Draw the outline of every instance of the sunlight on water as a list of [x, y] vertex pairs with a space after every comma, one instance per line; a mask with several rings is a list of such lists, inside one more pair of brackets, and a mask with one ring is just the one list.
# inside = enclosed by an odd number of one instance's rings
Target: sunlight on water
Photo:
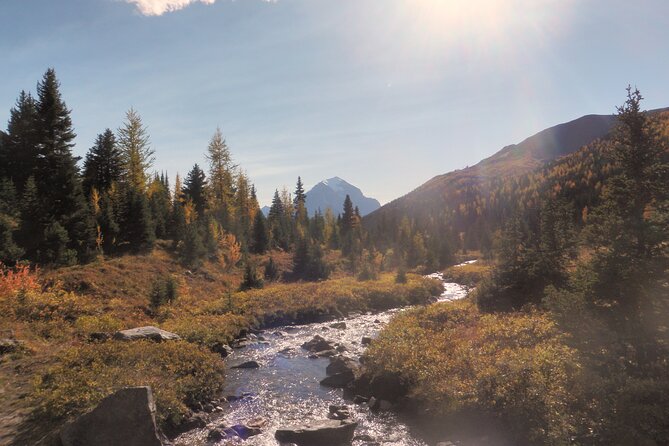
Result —
[[[425, 446], [424, 442], [412, 436], [409, 427], [391, 412], [371, 413], [366, 405], [356, 405], [344, 399], [342, 390], [320, 386], [319, 381], [324, 378], [329, 360], [324, 358], [310, 359], [307, 351], [301, 348], [302, 344], [312, 339], [317, 334], [334, 343], [338, 343], [346, 348], [344, 355], [358, 359], [365, 349], [361, 342], [363, 336], [375, 337], [382, 327], [397, 313], [404, 310], [392, 310], [382, 313], [353, 314], [342, 320], [298, 326], [287, 326], [258, 333], [258, 342], [250, 346], [236, 350], [225, 360], [229, 367], [252, 359], [261, 364], [259, 369], [228, 369], [224, 395], [246, 396], [225, 405], [223, 413], [205, 428], [186, 433], [178, 438], [174, 443], [187, 446], [202, 445], [244, 444], [251, 446], [274, 446], [278, 444], [274, 437], [275, 429], [288, 425], [300, 424], [307, 421], [327, 418], [329, 404], [349, 405], [354, 420], [359, 423], [355, 436], [367, 435], [387, 446]], [[268, 420], [261, 434], [244, 441], [226, 439], [218, 443], [207, 440], [207, 435], [212, 428], [246, 423], [259, 416]], [[438, 301], [451, 301], [464, 298], [467, 294], [467, 289], [455, 283], [444, 283], [444, 290]], [[336, 322], [345, 322], [346, 329], [330, 327]], [[435, 273], [428, 276], [443, 281], [442, 273]], [[362, 445], [369, 441], [354, 440], [353, 445]]]

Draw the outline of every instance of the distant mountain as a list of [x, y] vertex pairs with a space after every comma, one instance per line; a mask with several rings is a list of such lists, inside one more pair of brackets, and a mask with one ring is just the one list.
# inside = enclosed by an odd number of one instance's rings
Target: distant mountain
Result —
[[374, 211], [381, 206], [378, 200], [364, 196], [361, 190], [342, 179], [338, 177], [333, 177], [317, 184], [310, 190], [306, 194], [306, 206], [311, 216], [319, 209], [323, 212], [328, 208], [332, 209], [333, 213], [336, 215], [342, 212], [344, 202], [346, 195], [349, 195], [354, 205], [358, 207], [361, 215], [364, 216]]

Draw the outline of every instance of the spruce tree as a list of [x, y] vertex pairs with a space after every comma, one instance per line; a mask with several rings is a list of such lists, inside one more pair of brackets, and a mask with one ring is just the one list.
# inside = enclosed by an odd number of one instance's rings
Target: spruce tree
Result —
[[286, 213], [284, 205], [277, 189], [275, 192], [268, 216], [268, 221], [270, 233], [270, 238], [272, 247], [288, 250], [290, 242], [289, 241], [289, 228], [286, 227], [285, 218]]
[[628, 88], [627, 100], [618, 110], [618, 126], [614, 133], [611, 148], [608, 154], [618, 172], [606, 183], [601, 205], [589, 213], [586, 229], [587, 240], [594, 254], [590, 267], [594, 279], [587, 285], [585, 295], [593, 301], [606, 300], [617, 329], [622, 328], [629, 337], [634, 339], [638, 363], [645, 363], [652, 359], [657, 348], [656, 339], [648, 332], [646, 318], [651, 321], [655, 316], [652, 309], [660, 301], [666, 282], [666, 272], [669, 266], [669, 181], [668, 144], [657, 122], [641, 109], [642, 96], [639, 91]]
[[5, 169], [4, 175], [12, 179], [18, 191], [22, 193], [26, 181], [30, 176], [34, 175], [38, 160], [39, 124], [39, 119], [37, 111], [37, 103], [29, 93], [22, 91], [17, 100], [15, 107], [11, 109], [7, 130], [7, 134], [3, 139], [4, 141], [2, 151], [4, 155], [0, 161], [0, 170]]
[[155, 239], [154, 225], [151, 218], [151, 212], [146, 194], [131, 187], [126, 190], [125, 197], [125, 210], [122, 222], [122, 236], [131, 251], [136, 253], [150, 251], [153, 247]]
[[27, 258], [36, 260], [37, 256], [38, 248], [43, 236], [44, 224], [44, 214], [37, 187], [34, 177], [30, 176], [27, 180], [20, 202], [20, 224], [16, 239], [19, 244], [25, 251]]
[[204, 171], [196, 163], [187, 176], [182, 191], [185, 197], [192, 201], [198, 216], [198, 218], [203, 218], [207, 207], [207, 181]]
[[84, 162], [83, 177], [83, 183], [85, 192], [90, 193], [91, 188], [95, 187], [99, 192], [103, 193], [110, 189], [113, 183], [120, 182], [123, 173], [124, 163], [121, 151], [117, 144], [115, 135], [110, 129], [106, 129], [103, 133], [98, 135], [93, 146], [87, 154]]
[[[38, 102], [37, 106], [38, 126], [38, 150], [40, 157], [37, 166], [35, 179], [44, 209], [47, 224], [52, 228], [51, 235], [59, 233], [61, 228], [67, 232], [68, 250], [73, 250], [80, 260], [86, 260], [95, 243], [94, 224], [82, 188], [76, 159], [72, 154], [73, 140], [75, 136], [71, 123], [70, 113], [62, 99], [54, 69], [48, 69], [38, 87]], [[57, 235], [61, 241], [65, 239]], [[60, 228], [54, 225], [56, 221]]]
[[256, 212], [256, 213], [253, 225], [253, 234], [251, 246], [251, 252], [258, 254], [264, 254], [268, 250], [269, 246], [269, 240], [267, 228], [266, 219], [261, 211]]

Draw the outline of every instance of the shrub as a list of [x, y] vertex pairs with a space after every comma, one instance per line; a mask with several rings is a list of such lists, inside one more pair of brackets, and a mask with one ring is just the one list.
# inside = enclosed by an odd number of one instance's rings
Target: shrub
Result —
[[478, 286], [490, 273], [491, 269], [490, 265], [480, 261], [468, 264], [451, 266], [444, 271], [444, 278], [455, 283], [456, 283], [470, 287]]
[[480, 314], [473, 302], [463, 301], [455, 303], [438, 304], [405, 312], [394, 318], [368, 350], [365, 363], [374, 375], [389, 372], [398, 374], [410, 387], [410, 396], [430, 413], [445, 416], [454, 416], [471, 411], [493, 415], [504, 421], [510, 430], [519, 437], [547, 444], [559, 444], [569, 438], [576, 429], [572, 415], [575, 397], [571, 394], [576, 382], [579, 363], [575, 351], [567, 346], [561, 333], [547, 315], [542, 313]]
[[248, 261], [246, 264], [244, 275], [242, 282], [240, 286], [240, 291], [245, 291], [251, 289], [258, 289], [263, 288], [264, 284], [263, 280], [258, 274], [255, 266]]
[[407, 279], [406, 270], [404, 267], [400, 266], [397, 271], [395, 278], [395, 282], [399, 284], [403, 284], [407, 283]]
[[280, 272], [278, 267], [276, 263], [271, 256], [265, 266], [264, 273], [264, 277], [269, 281], [277, 281], [280, 277]]
[[31, 270], [29, 266], [25, 264], [20, 264], [12, 268], [8, 268], [0, 262], [0, 298], [7, 298], [20, 291], [26, 292], [31, 291], [38, 291], [40, 288], [37, 278], [38, 274], [38, 268]]
[[156, 399], [158, 422], [163, 425], [178, 425], [189, 412], [189, 406], [213, 399], [222, 389], [224, 368], [219, 356], [182, 341], [158, 343], [149, 341], [115, 342], [91, 344], [70, 348], [60, 355], [57, 363], [36, 379], [32, 399], [37, 408], [36, 415], [48, 419], [59, 419], [77, 415], [95, 406], [102, 399], [120, 388], [130, 386], [152, 386]]
[[165, 322], [162, 327], [167, 330], [178, 334], [185, 340], [209, 347], [219, 344], [228, 344], [244, 329], [248, 328], [249, 323], [246, 317], [233, 314], [228, 313], [219, 315], [205, 314], [192, 316], [188, 316], [171, 319]]
[[153, 282], [150, 297], [150, 304], [153, 309], [156, 309], [166, 304], [173, 303], [178, 297], [178, 285], [176, 280], [173, 276], [170, 275], [157, 279]]

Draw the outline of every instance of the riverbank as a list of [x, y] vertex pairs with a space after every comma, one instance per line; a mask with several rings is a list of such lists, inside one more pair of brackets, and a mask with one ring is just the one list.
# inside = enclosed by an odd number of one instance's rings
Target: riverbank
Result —
[[[6, 287], [0, 297], [2, 326], [8, 330], [6, 335], [21, 342], [21, 349], [1, 357], [0, 380], [7, 403], [1, 410], [0, 419], [12, 421], [2, 425], [0, 437], [8, 444], [36, 444], [65, 420], [89, 409], [118, 387], [150, 384], [154, 388], [158, 409], [158, 419], [163, 426], [176, 426], [189, 417], [193, 409], [220, 397], [226, 372], [222, 354], [227, 354], [227, 344], [249, 330], [279, 324], [300, 323], [344, 316], [352, 312], [379, 311], [390, 307], [427, 302], [440, 292], [440, 284], [411, 274], [406, 284], [396, 284], [392, 274], [382, 274], [378, 280], [361, 282], [347, 276], [317, 283], [270, 284], [265, 289], [235, 293], [233, 284], [240, 282], [239, 272], [227, 272], [214, 276], [215, 267], [209, 266], [195, 273], [181, 269], [160, 251], [142, 264], [139, 258], [116, 259], [64, 273], [65, 287], [59, 283], [58, 274], [51, 273], [38, 276], [28, 272], [11, 287]], [[147, 325], [158, 326], [181, 336], [182, 340], [159, 343], [104, 340], [107, 332]], [[173, 302], [156, 307], [151, 305], [151, 279], [164, 277], [166, 271], [175, 278], [179, 295]], [[110, 284], [118, 290], [110, 295], [104, 281], [121, 275], [129, 292], [124, 296], [118, 284]], [[192, 293], [194, 283], [208, 283], [208, 290], [222, 290], [215, 294], [206, 294], [200, 289]]]

